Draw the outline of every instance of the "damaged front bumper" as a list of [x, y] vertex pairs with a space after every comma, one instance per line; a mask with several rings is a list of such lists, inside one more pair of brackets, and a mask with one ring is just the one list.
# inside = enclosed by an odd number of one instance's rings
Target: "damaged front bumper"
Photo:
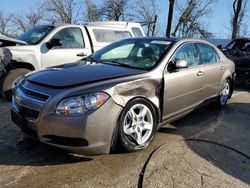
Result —
[[20, 127], [22, 131], [33, 138], [37, 139], [42, 142], [51, 145], [85, 155], [105, 154], [110, 152], [113, 133], [115, 129], [118, 118], [122, 108], [114, 102], [112, 98], [109, 98], [101, 107], [94, 111], [76, 115], [59, 115], [55, 113], [55, 109], [60, 100], [60, 99], [55, 96], [51, 97], [45, 101], [42, 101], [37, 98], [42, 97], [42, 94], [39, 94], [26, 88], [24, 89], [17, 87], [14, 91], [11, 114], [13, 122]]

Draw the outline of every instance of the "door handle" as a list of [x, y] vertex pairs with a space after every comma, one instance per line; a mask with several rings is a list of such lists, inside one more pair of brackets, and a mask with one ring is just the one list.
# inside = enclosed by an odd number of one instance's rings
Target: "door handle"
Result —
[[197, 76], [203, 76], [204, 74], [204, 72], [200, 71], [197, 73]]
[[224, 70], [224, 66], [222, 66], [219, 68], [223, 71]]
[[85, 53], [79, 53], [75, 56], [82, 57], [84, 57], [88, 55]]

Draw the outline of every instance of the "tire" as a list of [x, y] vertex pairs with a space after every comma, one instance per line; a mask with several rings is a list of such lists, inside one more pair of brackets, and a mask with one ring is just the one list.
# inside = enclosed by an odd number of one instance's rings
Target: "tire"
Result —
[[227, 79], [223, 82], [222, 88], [220, 89], [220, 93], [217, 99], [216, 103], [216, 107], [221, 108], [223, 108], [226, 104], [230, 96], [231, 86], [230, 81], [231, 80]]
[[2, 96], [8, 100], [9, 101], [11, 101], [12, 97], [12, 86], [16, 79], [17, 79], [23, 76], [29, 72], [31, 71], [29, 69], [21, 68], [16, 68], [18, 69], [14, 69], [7, 73], [7, 74], [3, 79], [1, 85], [1, 90]]
[[[155, 135], [157, 127], [157, 118], [156, 113], [153, 107], [150, 103], [143, 99], [137, 99], [130, 101], [125, 107], [120, 116], [118, 122], [118, 138], [120, 143], [123, 147], [123, 148], [129, 152], [137, 151], [146, 148], [153, 139]], [[143, 113], [145, 114], [140, 114]]]

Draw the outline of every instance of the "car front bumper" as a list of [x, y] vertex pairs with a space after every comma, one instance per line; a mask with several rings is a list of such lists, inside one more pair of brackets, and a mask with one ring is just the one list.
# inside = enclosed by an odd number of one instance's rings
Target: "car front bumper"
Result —
[[[56, 114], [55, 111], [56, 105], [53, 106], [49, 100], [47, 103], [43, 103], [28, 96], [18, 88], [14, 92], [12, 104], [12, 110], [11, 110], [13, 122], [19, 126], [23, 132], [36, 139], [44, 143], [85, 155], [92, 155], [109, 153], [111, 145], [113, 133], [115, 129], [119, 115], [122, 109], [122, 107], [118, 105], [110, 98], [98, 109], [92, 112], [87, 112], [82, 114], [66, 116]], [[51, 102], [54, 104], [58, 104], [58, 102]]]

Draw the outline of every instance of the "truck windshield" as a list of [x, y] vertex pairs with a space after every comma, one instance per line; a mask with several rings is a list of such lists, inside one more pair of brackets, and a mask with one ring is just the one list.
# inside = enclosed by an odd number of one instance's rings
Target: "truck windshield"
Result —
[[24, 41], [29, 44], [32, 45], [38, 44], [45, 36], [53, 30], [54, 26], [50, 25], [44, 25], [40, 26], [37, 26], [25, 32], [16, 38], [23, 41]]

